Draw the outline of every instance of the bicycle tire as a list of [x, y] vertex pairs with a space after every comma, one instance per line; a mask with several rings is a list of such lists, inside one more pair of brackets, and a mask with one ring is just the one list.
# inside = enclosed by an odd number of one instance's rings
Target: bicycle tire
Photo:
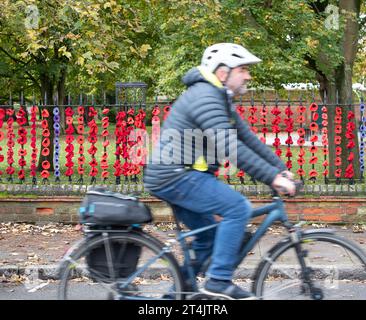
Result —
[[[61, 300], [95, 299], [102, 300], [106, 299], [108, 300], [129, 299], [133, 300], [148, 299], [163, 299], [165, 298], [179, 300], [184, 298], [182, 293], [183, 283], [182, 277], [179, 265], [176, 259], [172, 253], [167, 251], [163, 252], [160, 259], [146, 271], [134, 278], [128, 286], [122, 289], [120, 288], [126, 284], [126, 279], [111, 276], [110, 273], [108, 279], [94, 270], [92, 272], [85, 261], [86, 257], [93, 249], [105, 246], [105, 240], [101, 233], [88, 240], [86, 239], [80, 243], [65, 256], [59, 269], [59, 277], [58, 298]], [[108, 240], [111, 245], [133, 244], [141, 247], [141, 256], [139, 260], [140, 264], [138, 268], [146, 262], [141, 260], [147, 260], [162, 252], [164, 245], [157, 239], [143, 232], [130, 231], [110, 234]], [[76, 290], [76, 293], [71, 293], [71, 288]], [[87, 296], [80, 296], [85, 293]], [[106, 290], [102, 292], [101, 288]]]
[[[304, 232], [301, 239], [301, 245], [303, 249], [307, 251], [305, 259], [307, 266], [311, 268], [311, 278], [316, 289], [311, 292], [304, 287], [301, 278], [301, 269], [298, 260], [296, 265], [286, 264], [286, 261], [294, 261], [295, 250], [293, 242], [289, 238], [275, 245], [267, 254], [258, 266], [255, 273], [252, 290], [259, 299], [279, 299], [283, 300], [288, 299], [313, 299], [317, 300], [328, 299], [365, 299], [365, 294], [363, 294], [366, 281], [366, 255], [356, 244], [345, 238], [331, 233], [323, 232]], [[333, 252], [331, 256], [327, 257], [327, 250], [323, 250], [326, 244], [330, 244], [329, 250], [337, 250], [337, 255]], [[322, 247], [322, 251], [316, 251]]]

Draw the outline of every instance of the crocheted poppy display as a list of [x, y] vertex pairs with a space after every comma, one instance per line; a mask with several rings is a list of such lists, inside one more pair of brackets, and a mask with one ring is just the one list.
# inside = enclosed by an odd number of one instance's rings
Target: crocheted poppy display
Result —
[[354, 168], [353, 164], [354, 154], [352, 150], [356, 145], [354, 139], [355, 141], [356, 136], [353, 131], [357, 128], [356, 127], [353, 121], [354, 121], [355, 115], [353, 111], [349, 109], [347, 113], [347, 119], [348, 121], [346, 127], [346, 135], [347, 143], [346, 147], [348, 150], [349, 154], [347, 159], [348, 163], [348, 164], [345, 170], [345, 175], [344, 173], [345, 178], [348, 178], [350, 183], [353, 184], [354, 172]]
[[96, 180], [96, 176], [98, 173], [98, 167], [97, 169], [98, 163], [95, 155], [97, 152], [97, 147], [95, 146], [97, 142], [98, 127], [96, 122], [95, 119], [97, 115], [97, 110], [93, 107], [89, 107], [89, 110], [88, 115], [91, 120], [88, 123], [89, 130], [88, 133], [88, 141], [91, 145], [89, 149], [88, 148], [88, 152], [91, 156], [91, 160], [89, 164], [91, 168], [89, 172], [89, 176], [91, 176], [91, 183], [94, 183]]
[[288, 117], [283, 119], [286, 126], [285, 130], [288, 134], [288, 136], [285, 142], [287, 145], [286, 155], [287, 159], [286, 165], [289, 170], [292, 168], [292, 159], [291, 161], [292, 156], [291, 147], [294, 144], [291, 134], [294, 130], [294, 125], [293, 112], [290, 105], [288, 105], [285, 109], [285, 115]]
[[141, 107], [135, 117], [135, 138], [134, 136], [135, 141], [134, 150], [133, 154], [135, 155], [135, 161], [133, 161], [134, 166], [132, 169], [135, 176], [141, 172], [141, 168], [144, 164], [145, 166], [145, 161], [147, 153], [147, 149], [145, 147], [145, 133], [146, 127], [145, 122], [146, 114], [145, 112]]
[[236, 110], [241, 119], [244, 120], [245, 118], [245, 107], [241, 105], [237, 105], [236, 108]]
[[255, 126], [255, 125], [258, 121], [258, 119], [256, 115], [255, 115], [258, 109], [254, 106], [252, 105], [249, 109], [250, 116], [249, 114], [247, 121], [250, 123], [252, 132], [254, 132], [255, 134], [259, 131], [258, 130]]
[[24, 148], [24, 144], [25, 146], [27, 142], [27, 131], [25, 127], [23, 126], [25, 125], [27, 121], [26, 117], [26, 113], [23, 106], [22, 107], [21, 105], [19, 110], [16, 114], [17, 122], [19, 126], [18, 131], [18, 137], [17, 141], [20, 146], [20, 148], [18, 154], [19, 158], [18, 163], [20, 167], [20, 169], [18, 173], [18, 178], [22, 183], [25, 179], [25, 172], [24, 168], [26, 164], [25, 157], [28, 151]]
[[103, 116], [102, 120], [102, 124], [103, 132], [102, 130], [103, 143], [103, 149], [104, 151], [101, 158], [101, 164], [100, 164], [102, 171], [101, 175], [103, 180], [105, 181], [107, 180], [109, 176], [108, 167], [108, 161], [107, 144], [109, 133], [108, 129], [109, 125], [109, 116], [108, 118], [109, 109], [105, 107], [102, 111]]
[[155, 147], [160, 138], [160, 120], [159, 115], [160, 111], [159, 106], [154, 106], [153, 110], [152, 111], [152, 121], [151, 119], [152, 127], [151, 139], [152, 141], [152, 148], [155, 149]]
[[37, 152], [38, 152], [36, 145], [36, 127], [37, 113], [38, 109], [36, 106], [32, 106], [31, 109], [31, 131], [30, 129], [31, 137], [31, 145], [30, 143], [32, 150], [31, 157], [30, 174], [32, 177], [32, 182], [34, 185], [38, 182], [36, 180], [37, 164], [37, 160], [38, 156]]
[[[342, 125], [341, 127], [342, 119], [342, 108], [338, 106], [335, 109], [335, 117], [334, 121], [337, 132], [335, 132], [336, 134], [334, 138], [334, 143], [336, 147], [336, 155], [341, 155], [342, 153], [342, 148], [340, 147], [342, 140], [341, 134], [342, 132]], [[335, 159], [335, 166], [337, 167], [335, 171], [336, 183], [339, 184], [342, 173], [342, 169], [340, 168], [341, 164], [341, 158], [337, 156]]]
[[14, 160], [14, 151], [13, 149], [15, 145], [14, 139], [15, 137], [13, 125], [14, 121], [13, 117], [14, 113], [14, 109], [8, 109], [7, 108], [6, 113], [8, 115], [7, 126], [6, 128], [7, 132], [7, 148], [8, 146], [7, 155], [7, 160], [8, 166], [5, 172], [9, 175], [8, 180], [8, 181], [12, 182], [13, 180], [13, 175], [15, 172], [15, 170], [13, 166]]
[[317, 137], [319, 126], [318, 128], [318, 124], [314, 121], [317, 121], [319, 118], [318, 109], [318, 105], [314, 102], [309, 106], [309, 110], [311, 111], [311, 118], [312, 122], [310, 124], [310, 128], [309, 126], [312, 135], [310, 139], [312, 145], [310, 149], [311, 156], [309, 162], [312, 166], [312, 168], [310, 172], [309, 171], [310, 179], [314, 182], [315, 182], [318, 175], [318, 173], [315, 168], [316, 163], [317, 165], [318, 159], [315, 155], [316, 151], [317, 153], [317, 147], [316, 149], [315, 144], [318, 140], [318, 135]]
[[78, 159], [77, 157], [78, 165], [77, 169], [79, 176], [78, 183], [83, 183], [84, 181], [83, 176], [85, 172], [84, 165], [85, 163], [84, 148], [83, 144], [85, 143], [84, 132], [85, 132], [84, 123], [84, 116], [85, 110], [84, 106], [78, 106], [77, 111], [78, 116], [77, 121], [78, 124], [76, 129], [78, 134], [77, 138], [78, 150]]
[[280, 129], [279, 125], [281, 122], [281, 118], [280, 116], [281, 112], [277, 104], [272, 108], [271, 113], [271, 114], [275, 116], [271, 122], [272, 124], [272, 132], [275, 133], [275, 137], [273, 145], [275, 148], [275, 154], [279, 157], [281, 156], [282, 152], [282, 151], [280, 148], [281, 143], [279, 138], [278, 135], [279, 131], [280, 133]]
[[326, 106], [323, 106], [321, 110], [322, 111], [322, 115], [321, 116], [323, 120], [322, 122], [322, 126], [321, 133], [322, 133], [321, 137], [322, 149], [324, 158], [322, 166], [324, 167], [322, 174], [324, 178], [326, 185], [328, 182], [328, 177], [329, 173], [328, 166], [329, 168], [329, 163], [327, 159], [327, 155], [329, 154], [328, 144], [329, 146], [328, 139], [328, 128], [327, 130], [328, 123], [329, 122], [324, 119], [328, 119], [327, 111], [328, 111]]
[[363, 100], [361, 97], [360, 110], [361, 122], [359, 130], [360, 132], [360, 137], [359, 152], [360, 172], [361, 180], [363, 177], [365, 168], [364, 161], [364, 149], [365, 147], [364, 140], [366, 137], [366, 122], [365, 109], [365, 105]]
[[65, 149], [66, 153], [66, 161], [65, 165], [67, 169], [66, 170], [65, 174], [69, 179], [70, 183], [72, 180], [72, 176], [74, 172], [74, 164], [73, 160], [74, 154], [74, 147], [73, 143], [74, 139], [74, 132], [73, 119], [74, 111], [72, 107], [68, 107], [65, 109], [66, 121], [66, 130], [65, 128], [66, 137], [65, 139], [66, 145]]
[[122, 167], [121, 158], [124, 150], [122, 146], [127, 144], [127, 134], [126, 136], [127, 130], [126, 131], [127, 123], [126, 121], [127, 113], [123, 111], [119, 111], [116, 116], [116, 122], [115, 133], [114, 131], [116, 138], [116, 152], [115, 150], [116, 159], [114, 165], [113, 164], [114, 170], [114, 175], [116, 178], [116, 184], [120, 184], [120, 178], [122, 174]]
[[53, 123], [54, 133], [54, 137], [53, 141], [54, 145], [54, 159], [53, 157], [54, 165], [54, 170], [55, 180], [56, 182], [60, 182], [60, 161], [59, 163], [60, 157], [60, 111], [58, 107], [53, 108], [53, 119], [54, 125]]
[[[4, 122], [6, 112], [5, 109], [1, 108], [0, 109], [0, 141], [2, 141], [3, 140], [5, 136], [3, 131], [2, 130]], [[5, 157], [4, 156], [3, 154], [0, 154], [0, 163], [4, 162]], [[1, 182], [1, 177], [3, 174], [3, 172], [4, 171], [0, 170], [0, 180]], [[0, 152], [2, 151], [2, 147], [0, 147]]]
[[300, 147], [299, 150], [298, 160], [297, 161], [300, 167], [297, 171], [297, 174], [300, 176], [301, 180], [304, 180], [305, 172], [303, 168], [304, 163], [305, 165], [305, 160], [304, 155], [305, 157], [305, 152], [303, 147], [305, 143], [305, 130], [303, 126], [304, 126], [305, 120], [304, 114], [306, 111], [306, 107], [302, 105], [301, 105], [297, 107], [297, 111], [299, 115], [296, 120], [300, 127], [298, 128], [297, 133], [299, 137], [297, 141], [297, 145]]
[[262, 143], [266, 144], [266, 135], [269, 131], [267, 125], [267, 117], [268, 111], [265, 104], [264, 103], [260, 112], [261, 117], [260, 118], [260, 123], [262, 126], [262, 130], [261, 128], [262, 135], [260, 138], [260, 139], [262, 142]]
[[43, 161], [42, 161], [41, 165], [43, 169], [41, 173], [41, 177], [43, 178], [43, 183], [44, 183], [49, 180], [48, 179], [50, 175], [50, 174], [49, 170], [50, 166], [49, 162], [46, 157], [49, 155], [49, 149], [50, 143], [49, 134], [48, 120], [50, 115], [47, 109], [43, 109], [41, 113], [42, 117], [41, 125], [42, 129], [41, 153], [43, 157]]

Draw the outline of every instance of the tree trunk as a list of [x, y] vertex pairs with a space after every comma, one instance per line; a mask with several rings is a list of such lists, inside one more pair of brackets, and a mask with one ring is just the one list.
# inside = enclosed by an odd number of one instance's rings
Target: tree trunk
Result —
[[[335, 107], [338, 103], [342, 108], [342, 136], [341, 144], [342, 152], [341, 156], [342, 162], [341, 168], [343, 177], [348, 163], [349, 149], [347, 149], [347, 140], [345, 135], [348, 121], [347, 116], [349, 109], [355, 113], [355, 107], [349, 108], [350, 104], [355, 102], [353, 98], [352, 82], [353, 66], [356, 55], [359, 33], [359, 26], [357, 20], [360, 10], [360, 0], [339, 0], [339, 6], [340, 12], [345, 20], [345, 25], [342, 40], [340, 44], [344, 60], [333, 72], [332, 74], [326, 75], [318, 72], [318, 77], [320, 84], [320, 93], [324, 101], [326, 91], [327, 104], [335, 105], [328, 108], [329, 128], [328, 134], [329, 144], [330, 168], [330, 178], [335, 180], [335, 146], [334, 142], [335, 134], [334, 129]], [[351, 150], [355, 156], [353, 162], [354, 170], [355, 174], [354, 179], [360, 179], [359, 156], [359, 145], [357, 137], [357, 120], [353, 119], [356, 129], [354, 130], [356, 147]]]

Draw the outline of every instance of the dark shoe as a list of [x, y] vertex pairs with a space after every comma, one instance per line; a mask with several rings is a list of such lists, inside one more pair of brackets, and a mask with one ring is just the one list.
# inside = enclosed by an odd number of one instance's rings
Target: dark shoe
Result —
[[257, 299], [253, 294], [242, 289], [230, 281], [221, 280], [213, 279], [212, 278], [207, 280], [204, 286], [200, 291], [205, 294], [212, 297], [221, 298], [231, 300], [255, 300]]

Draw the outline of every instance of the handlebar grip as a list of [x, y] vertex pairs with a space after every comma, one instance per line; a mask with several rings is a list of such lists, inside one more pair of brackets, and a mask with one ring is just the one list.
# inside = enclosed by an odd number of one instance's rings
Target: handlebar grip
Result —
[[[294, 196], [289, 195], [291, 194], [286, 193], [287, 190], [284, 188], [279, 188], [279, 192], [284, 194], [284, 196], [293, 197], [297, 195], [302, 189], [304, 185], [302, 181], [300, 180], [291, 180], [294, 182], [295, 186], [295, 192]], [[277, 195], [277, 193], [274, 189], [274, 195]]]

